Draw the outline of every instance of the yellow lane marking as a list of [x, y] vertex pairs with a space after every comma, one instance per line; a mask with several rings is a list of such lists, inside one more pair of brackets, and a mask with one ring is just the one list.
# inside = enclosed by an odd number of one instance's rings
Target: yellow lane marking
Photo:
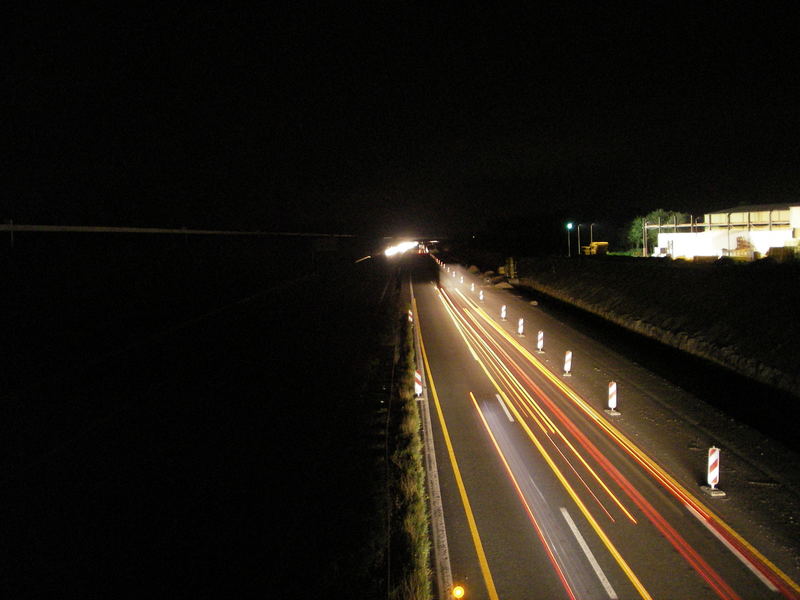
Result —
[[[604, 481], [595, 470], [588, 463], [584, 457], [557, 426], [546, 416], [543, 410], [524, 386], [516, 378], [500, 358], [492, 350], [492, 355], [496, 364], [492, 364], [494, 369], [502, 368], [506, 372], [513, 383], [515, 393], [519, 398], [522, 405], [526, 407], [533, 406], [548, 419], [548, 424], [552, 432], [559, 437], [586, 469], [632, 523], [637, 524], [636, 519], [620, 500], [608, 487]], [[476, 321], [475, 326], [479, 328], [485, 335], [489, 336], [489, 332]], [[539, 387], [533, 384], [538, 394], [545, 394]], [[568, 458], [562, 454], [565, 461], [570, 462]], [[558, 446], [554, 445], [559, 451]], [[509, 357], [512, 362], [516, 363]]]
[[[522, 427], [550, 468], [605, 546], [642, 598], [646, 600], [652, 598], [636, 575], [592, 515], [588, 509], [578, 496], [563, 474], [526, 423], [514, 404], [508, 404]], [[485, 365], [483, 361], [479, 360], [482, 369], [497, 391], [502, 394], [502, 390]]]
[[639, 460], [642, 465], [684, 500], [704, 512], [707, 517], [713, 520], [746, 549], [760, 562], [794, 590], [800, 593], [800, 586], [739, 534], [715, 513], [687, 490], [670, 475], [649, 457], [621, 432], [607, 421], [592, 407], [575, 392], [561, 381], [545, 366], [476, 304], [461, 294], [461, 295], [485, 321], [520, 352], [537, 370], [557, 387], [603, 429]]
[[420, 335], [420, 346], [431, 393], [433, 397], [451, 463], [465, 512], [487, 591], [491, 600], [499, 600], [480, 537], [465, 487], [455, 455], [434, 382], [423, 340], [421, 324], [416, 304], [416, 299], [413, 299], [414, 313], [417, 317], [417, 325]]
[[549, 558], [568, 594], [571, 599], [575, 597], [563, 568], [556, 556], [556, 552], [551, 541], [539, 524], [527, 499], [509, 463], [477, 402], [474, 395], [470, 390], [469, 394], [475, 408], [500, 458], [504, 465], [508, 475], [517, 491], [518, 497], [523, 504], [531, 522]]
[[[475, 347], [481, 349], [486, 356], [493, 369], [508, 387], [512, 394], [545, 434], [547, 433], [538, 418], [531, 412], [530, 407], [534, 407], [546, 422], [550, 431], [561, 439], [586, 469], [631, 522], [636, 524], [637, 520], [621, 501], [609, 488], [600, 476], [588, 463], [583, 456], [552, 421], [519, 381], [514, 376], [502, 360], [488, 345], [485, 341], [475, 334], [475, 327], [479, 328], [485, 335], [489, 336], [489, 332], [474, 319], [471, 332], [467, 330], [466, 325], [457, 323], [458, 327], [463, 327], [470, 337], [475, 339], [479, 343]], [[605, 512], [613, 519], [606, 509], [584, 481], [586, 488], [598, 502]], [[569, 459], [561, 453], [565, 460], [569, 463]], [[554, 447], [561, 452], [557, 447], [553, 441]], [[578, 475], [579, 479], [583, 482], [583, 478]], [[504, 393], [503, 398], [509, 399]], [[462, 334], [468, 344], [466, 337]]]

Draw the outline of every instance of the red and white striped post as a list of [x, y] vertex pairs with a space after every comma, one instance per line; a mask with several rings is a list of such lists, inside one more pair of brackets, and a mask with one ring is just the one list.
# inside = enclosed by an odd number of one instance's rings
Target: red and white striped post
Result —
[[616, 410], [617, 404], [617, 385], [615, 381], [610, 381], [608, 385], [608, 408], [605, 412], [610, 415], [614, 416], [618, 416], [620, 413]]
[[718, 447], [710, 447], [708, 453], [707, 482], [711, 489], [715, 489], [719, 481], [720, 452]]
[[422, 379], [421, 374], [417, 369], [415, 372], [415, 393], [418, 397], [422, 395]]
[[716, 487], [719, 482], [720, 456], [720, 449], [713, 446], [708, 449], [707, 474], [707, 480], [708, 486], [701, 486], [701, 489], [707, 494], [713, 497], [719, 497], [724, 496], [727, 494]]
[[537, 352], [541, 354], [542, 353], [544, 353], [543, 347], [544, 345], [544, 332], [541, 330], [538, 331], [537, 340]]
[[506, 321], [507, 319], [507, 306], [502, 304], [500, 312], [500, 316], [502, 321]]
[[571, 376], [572, 356], [572, 352], [568, 350], [565, 354], [564, 367], [564, 376]]

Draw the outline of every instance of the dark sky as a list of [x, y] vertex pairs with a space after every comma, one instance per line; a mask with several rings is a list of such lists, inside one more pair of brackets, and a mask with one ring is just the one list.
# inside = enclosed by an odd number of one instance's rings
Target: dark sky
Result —
[[800, 29], [789, 4], [732, 9], [730, 5], [676, 11], [667, 3], [642, 2], [612, 9], [595, 4], [529, 3], [522, 11], [467, 3], [459, 9], [435, 9], [419, 3], [380, 2], [318, 6], [266, 3], [256, 9], [174, 2], [155, 8], [119, 8], [115, 2], [81, 10], [46, 3], [8, 16], [12, 34], [6, 45], [4, 128], [13, 144], [4, 161], [0, 218], [22, 223], [93, 224], [385, 232], [475, 230], [519, 224], [549, 224], [565, 219], [620, 222], [659, 207], [698, 213], [740, 203], [796, 200], [800, 191]]

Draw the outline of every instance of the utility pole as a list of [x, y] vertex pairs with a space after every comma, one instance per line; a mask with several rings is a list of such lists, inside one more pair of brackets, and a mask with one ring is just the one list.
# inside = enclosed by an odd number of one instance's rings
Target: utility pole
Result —
[[647, 251], [647, 224], [646, 220], [643, 219], [643, 247], [642, 252], [643, 252], [642, 256], [646, 257], [648, 256]]

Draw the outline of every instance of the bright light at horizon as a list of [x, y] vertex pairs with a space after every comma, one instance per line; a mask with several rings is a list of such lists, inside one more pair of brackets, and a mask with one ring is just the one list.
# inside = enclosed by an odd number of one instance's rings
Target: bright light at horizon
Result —
[[418, 241], [406, 241], [396, 245], [387, 247], [384, 253], [387, 257], [403, 253], [410, 249], [418, 246]]

